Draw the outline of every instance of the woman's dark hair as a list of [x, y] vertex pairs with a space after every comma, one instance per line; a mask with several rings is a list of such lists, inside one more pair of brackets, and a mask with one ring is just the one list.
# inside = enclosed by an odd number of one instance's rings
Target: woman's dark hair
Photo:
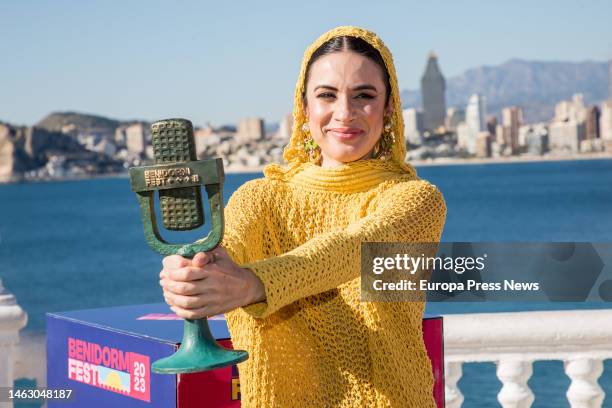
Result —
[[[388, 104], [391, 92], [390, 77], [383, 59], [378, 51], [370, 44], [366, 41], [358, 37], [348, 36], [341, 36], [332, 38], [324, 43], [314, 51], [306, 67], [305, 80], [305, 85], [308, 81], [311, 67], [314, 62], [323, 56], [337, 52], [347, 51], [351, 51], [366, 57], [375, 63], [381, 68], [386, 89], [386, 94], [385, 105]], [[303, 98], [305, 101], [306, 91], [304, 87]]]

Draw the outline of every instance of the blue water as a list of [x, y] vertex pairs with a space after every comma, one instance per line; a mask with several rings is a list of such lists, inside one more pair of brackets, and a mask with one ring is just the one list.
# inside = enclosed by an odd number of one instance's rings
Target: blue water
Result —
[[[162, 301], [157, 275], [160, 269], [161, 257], [150, 250], [144, 241], [137, 202], [126, 178], [45, 183], [0, 185], [0, 278], [29, 314], [28, 331], [43, 331], [45, 312]], [[449, 210], [443, 236], [443, 241], [577, 241], [612, 242], [612, 160], [572, 161], [419, 167], [418, 175], [437, 185], [444, 195]], [[494, 375], [494, 363], [464, 365], [464, 375], [459, 384], [466, 398], [464, 407], [498, 407], [495, 397], [501, 386]], [[534, 363], [534, 374], [529, 382], [536, 395], [535, 407], [568, 407], [564, 395], [551, 394], [567, 388], [569, 380], [563, 373], [562, 362]], [[537, 304], [493, 303], [451, 304], [432, 303], [428, 305], [428, 313], [452, 313], [606, 307], [606, 304]], [[227, 174], [224, 195], [226, 200], [239, 185], [261, 174]], [[607, 359], [600, 383], [608, 395], [605, 406], [612, 406], [612, 361]], [[203, 229], [187, 236], [171, 234], [169, 238], [191, 240], [207, 232]]]

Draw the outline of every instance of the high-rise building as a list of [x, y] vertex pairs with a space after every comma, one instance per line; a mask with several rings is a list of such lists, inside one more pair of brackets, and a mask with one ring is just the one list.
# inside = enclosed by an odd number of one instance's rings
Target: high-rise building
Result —
[[482, 158], [486, 158], [491, 157], [492, 153], [491, 144], [492, 146], [492, 139], [490, 133], [487, 131], [479, 132], [476, 138], [475, 149], [475, 153], [476, 157]]
[[293, 118], [292, 114], [286, 114], [281, 120], [279, 125], [279, 129], [276, 135], [277, 139], [284, 141], [289, 141], [292, 131], [293, 122]]
[[604, 144], [606, 151], [612, 152], [612, 100], [607, 100], [602, 103], [600, 119], [600, 136]]
[[245, 118], [239, 122], [236, 137], [242, 141], [251, 141], [260, 140], [264, 138], [264, 121], [260, 118], [253, 117], [251, 118]]
[[477, 147], [476, 144], [478, 135], [482, 132], [487, 131], [486, 114], [486, 107], [485, 98], [477, 94], [473, 94], [469, 99], [467, 107], [465, 111], [465, 122], [461, 122], [456, 128], [458, 148], [467, 150], [468, 153], [472, 154], [476, 154]]
[[473, 94], [470, 98], [466, 110], [466, 123], [471, 130], [475, 133], [475, 135], [479, 132], [487, 130], [486, 117], [486, 98], [478, 94]]
[[586, 139], [591, 140], [596, 139], [600, 137], [600, 130], [599, 126], [600, 116], [600, 109], [596, 106], [592, 106], [586, 109]]
[[411, 108], [403, 110], [403, 115], [405, 132], [405, 138], [407, 142], [413, 145], [421, 145], [423, 142], [421, 133], [423, 129], [423, 113], [414, 108]]
[[486, 124], [487, 130], [491, 135], [495, 135], [497, 126], [498, 124], [496, 115], [492, 115], [487, 118]]
[[555, 109], [555, 116], [553, 120], [555, 122], [564, 122], [568, 121], [581, 122], [585, 121], [586, 117], [586, 110], [582, 94], [573, 94], [572, 100], [568, 100], [562, 101], [556, 104]]
[[612, 100], [607, 100], [602, 103], [600, 118], [600, 138], [608, 140], [612, 140]]
[[459, 123], [464, 122], [465, 120], [465, 110], [460, 108], [449, 107], [446, 112], [446, 117], [444, 126], [447, 130], [451, 131], [455, 131]]
[[523, 139], [528, 154], [533, 155], [542, 155], [548, 151], [548, 124], [544, 123], [535, 123], [521, 126], [519, 130], [519, 139]]
[[508, 130], [504, 132], [504, 136], [508, 135], [505, 141], [504, 139], [504, 144], [510, 147], [511, 154], [516, 154], [519, 149], [519, 129], [523, 122], [523, 117], [522, 108], [515, 106], [502, 109], [502, 126]]
[[585, 122], [568, 121], [566, 122], [554, 122], [550, 124], [549, 131], [549, 142], [550, 150], [562, 153], [578, 153], [580, 150], [580, 142], [584, 140], [585, 130]]
[[121, 125], [116, 128], [115, 132], [114, 141], [117, 147], [126, 147], [126, 130], [127, 126], [125, 125]]
[[504, 125], [498, 124], [496, 125], [495, 134], [495, 140], [497, 144], [501, 147], [507, 146], [506, 145], [507, 134], [508, 129], [503, 126]]
[[146, 142], [145, 127], [140, 123], [135, 123], [125, 128], [125, 134], [126, 146], [129, 153], [141, 156], [145, 153], [146, 146]]
[[471, 154], [476, 154], [476, 139], [477, 133], [473, 132], [469, 127], [467, 123], [462, 122], [457, 125], [456, 129], [457, 139], [457, 146], [458, 148], [466, 151]]
[[423, 114], [423, 122], [424, 130], [434, 130], [444, 125], [446, 113], [445, 100], [445, 80], [439, 68], [436, 55], [432, 51], [429, 55], [425, 71], [421, 79], [421, 87]]
[[608, 99], [612, 100], [612, 59], [610, 59], [608, 65]]

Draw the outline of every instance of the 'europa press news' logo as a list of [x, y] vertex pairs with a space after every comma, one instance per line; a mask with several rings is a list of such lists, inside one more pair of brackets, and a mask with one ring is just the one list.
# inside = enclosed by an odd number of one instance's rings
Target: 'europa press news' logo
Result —
[[150, 402], [150, 361], [148, 356], [132, 352], [128, 352], [99, 344], [69, 337], [68, 342], [68, 378], [72, 380], [145, 401]]

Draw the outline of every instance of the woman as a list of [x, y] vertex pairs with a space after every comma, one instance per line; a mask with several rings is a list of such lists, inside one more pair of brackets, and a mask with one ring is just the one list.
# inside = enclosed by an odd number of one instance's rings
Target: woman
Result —
[[360, 302], [360, 242], [439, 242], [446, 214], [445, 202], [436, 187], [418, 178], [413, 168], [404, 162], [405, 151], [402, 114], [395, 71], [389, 50], [374, 33], [355, 27], [339, 27], [324, 34], [306, 50], [296, 88], [292, 137], [283, 154], [288, 166], [268, 165], [263, 178], [247, 182], [234, 193], [226, 207], [226, 232], [222, 244], [214, 250], [187, 260], [175, 255], [165, 258], [160, 282], [167, 302], [181, 318], [199, 318], [225, 312], [234, 347], [247, 350], [251, 358], [239, 365], [242, 407], [388, 407], [433, 407], [433, 376], [422, 338], [423, 302]]

